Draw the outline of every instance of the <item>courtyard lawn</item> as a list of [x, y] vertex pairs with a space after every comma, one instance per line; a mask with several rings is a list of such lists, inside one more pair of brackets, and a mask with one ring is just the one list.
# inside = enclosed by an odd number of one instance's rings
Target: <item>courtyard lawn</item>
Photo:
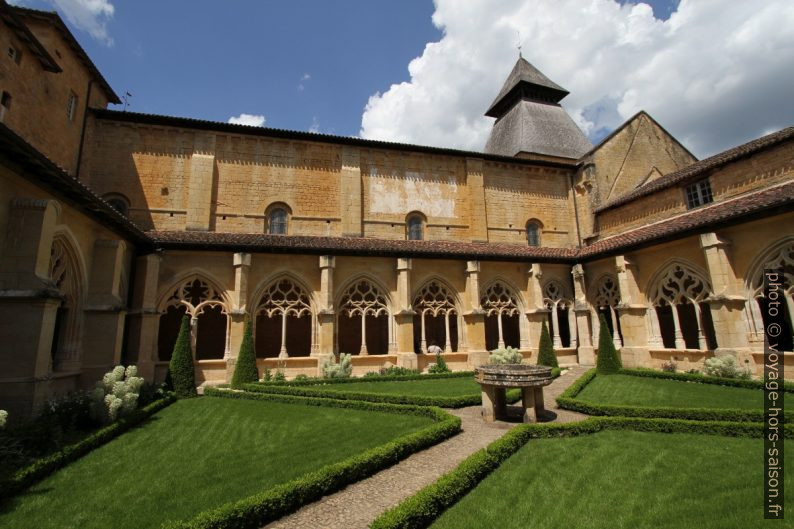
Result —
[[126, 528], [159, 527], [164, 521], [189, 518], [203, 511], [262, 491], [429, 425], [433, 421], [427, 417], [381, 412], [234, 399], [204, 397], [179, 401], [153, 416], [150, 421], [97, 449], [16, 497], [0, 504], [0, 528]]
[[[763, 410], [763, 391], [759, 389], [736, 388], [710, 384], [613, 374], [614, 375], [598, 375], [574, 398], [596, 404], [680, 408], [722, 408]], [[785, 400], [790, 401], [789, 395]]]
[[[435, 522], [433, 529], [476, 529], [487, 527], [506, 529], [553, 528], [642, 528], [711, 529], [791, 526], [763, 519], [763, 441], [759, 439], [737, 438], [692, 434], [669, 434], [628, 431], [606, 431], [577, 437], [531, 440]], [[786, 468], [786, 504], [794, 503], [794, 462], [790, 458]], [[789, 451], [794, 450], [794, 441], [785, 444]]]

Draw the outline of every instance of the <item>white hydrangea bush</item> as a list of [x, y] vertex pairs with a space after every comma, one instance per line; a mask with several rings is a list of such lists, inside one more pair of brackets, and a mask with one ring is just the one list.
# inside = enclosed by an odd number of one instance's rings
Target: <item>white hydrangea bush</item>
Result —
[[333, 357], [323, 365], [323, 374], [324, 378], [347, 378], [351, 376], [352, 372], [352, 355], [347, 353], [341, 353], [339, 363], [335, 363]]
[[492, 351], [489, 357], [489, 364], [520, 364], [523, 360], [523, 355], [516, 348], [508, 347], [496, 349]]
[[5, 410], [0, 410], [0, 429], [1, 429], [5, 428], [7, 421], [8, 416], [8, 412]]
[[715, 357], [705, 360], [704, 365], [704, 373], [709, 376], [728, 378], [733, 378], [748, 379], [752, 377], [750, 370], [740, 368], [735, 357], [730, 355]]
[[97, 382], [96, 386], [91, 395], [91, 403], [90, 410], [92, 418], [99, 423], [108, 424], [134, 411], [137, 407], [140, 390], [144, 382], [143, 378], [137, 376], [137, 366], [131, 365], [126, 368], [122, 366], [118, 366], [103, 376], [102, 380]]

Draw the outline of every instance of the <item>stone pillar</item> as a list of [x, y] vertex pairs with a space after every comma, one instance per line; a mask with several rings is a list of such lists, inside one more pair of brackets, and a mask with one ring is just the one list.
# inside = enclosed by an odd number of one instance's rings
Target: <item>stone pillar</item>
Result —
[[585, 272], [582, 264], [577, 264], [572, 267], [572, 271], [574, 290], [574, 301], [573, 306], [569, 310], [574, 314], [574, 326], [577, 336], [577, 351], [578, 361], [580, 365], [594, 365], [595, 361], [593, 343], [590, 331], [590, 308], [586, 298]]
[[741, 293], [742, 286], [735, 273], [729, 252], [729, 242], [720, 238], [715, 232], [700, 234], [700, 244], [703, 251], [712, 288], [712, 293], [707, 300], [710, 310], [717, 342], [716, 356], [730, 354], [737, 356], [749, 356], [750, 348], [744, 319], [745, 303], [753, 303], [753, 300], [747, 300]]
[[49, 280], [49, 265], [55, 227], [61, 212], [60, 204], [53, 200], [42, 200], [13, 198], [8, 213], [8, 222], [0, 257], [0, 286], [4, 289], [26, 290], [43, 288]]
[[548, 320], [549, 316], [549, 310], [545, 307], [541, 282], [542, 276], [542, 271], [540, 263], [535, 263], [530, 265], [527, 271], [527, 291], [530, 305], [526, 312], [531, 337], [536, 337], [530, 342], [531, 350], [536, 354], [535, 359], [537, 361], [539, 338], [541, 334], [543, 322]]
[[82, 344], [83, 353], [81, 375], [81, 386], [90, 387], [108, 371], [121, 362], [121, 352], [126, 314], [127, 285], [130, 278], [123, 282], [123, 277], [129, 270], [127, 249], [125, 241], [97, 239], [94, 245], [86, 306], [84, 312], [84, 328]]
[[485, 313], [481, 307], [480, 302], [479, 274], [480, 270], [480, 265], [479, 261], [468, 261], [466, 267], [466, 290], [469, 296], [469, 300], [471, 309], [462, 315], [466, 326], [466, 332], [469, 355], [467, 359], [471, 368], [487, 363], [488, 353], [486, 349], [485, 336]]
[[312, 355], [320, 356], [334, 354], [335, 312], [333, 294], [333, 285], [335, 262], [334, 256], [320, 256], [319, 261], [319, 266], [321, 274], [321, 280], [319, 298], [320, 305], [317, 316], [318, 330], [318, 348], [312, 350]]
[[216, 192], [218, 174], [215, 159], [216, 136], [214, 132], [200, 132], [196, 131], [194, 140], [193, 153], [191, 157], [188, 187], [186, 230], [209, 231], [214, 223], [213, 217], [215, 210], [213, 202], [213, 196]]
[[344, 197], [345, 205], [342, 209], [342, 236], [350, 236], [359, 237], [363, 235], [362, 213], [362, 190], [361, 157], [359, 148], [345, 145], [342, 150], [340, 177], [340, 196]]
[[485, 199], [485, 190], [483, 164], [483, 159], [468, 157], [466, 160], [466, 181], [469, 192], [469, 202], [471, 214], [470, 221], [469, 237], [472, 242], [488, 242], [487, 219], [487, 211]]
[[136, 259], [134, 282], [136, 286], [130, 306], [128, 325], [127, 357], [136, 361], [140, 375], [150, 381], [154, 381], [155, 371], [155, 363], [158, 359], [159, 314], [157, 310], [159, 283], [159, 270], [161, 259], [158, 254], [149, 254]]
[[[638, 286], [638, 271], [635, 264], [623, 256], [615, 256], [615, 271], [617, 275], [621, 301], [615, 309], [622, 334], [622, 345], [620, 349], [621, 358], [625, 367], [651, 367], [651, 362], [649, 350], [649, 339], [651, 335], [648, 327], [647, 310], [645, 299]], [[617, 331], [617, 321], [612, 324]]]
[[415, 358], [412, 360], [407, 358], [400, 360], [399, 355], [406, 354], [415, 356], [414, 347], [414, 318], [415, 312], [412, 308], [411, 289], [411, 280], [412, 260], [408, 258], [398, 258], [396, 263], [397, 279], [397, 295], [395, 300], [394, 329], [394, 350], [398, 355], [398, 362], [409, 363], [415, 362]]

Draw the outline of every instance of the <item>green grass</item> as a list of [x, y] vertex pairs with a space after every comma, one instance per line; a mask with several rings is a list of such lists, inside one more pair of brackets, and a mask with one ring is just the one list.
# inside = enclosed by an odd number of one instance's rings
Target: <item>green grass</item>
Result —
[[[625, 431], [606, 431], [595, 434], [564, 438], [531, 440], [435, 522], [433, 529], [477, 529], [487, 527], [506, 529], [555, 528], [654, 528], [661, 527], [703, 529], [785, 527], [780, 521], [763, 521], [763, 441], [759, 439], [736, 438], [693, 434], [668, 434]], [[790, 458], [786, 468], [786, 504], [794, 503], [794, 462]], [[794, 442], [786, 442], [787, 451], [794, 450]]]
[[331, 384], [319, 386], [307, 386], [313, 389], [320, 389], [331, 392], [335, 391], [348, 392], [379, 393], [400, 395], [419, 396], [453, 397], [471, 395], [478, 395], [482, 392], [480, 386], [472, 377], [420, 380], [396, 381], [365, 381], [340, 384]]
[[[736, 388], [709, 384], [615, 374], [613, 375], [597, 375], [575, 398], [597, 404], [660, 407], [695, 408], [763, 409], [763, 391], [759, 389]], [[786, 401], [791, 400], [786, 394]]]
[[101, 447], [0, 506], [0, 528], [126, 528], [159, 527], [164, 520], [189, 518], [204, 510], [246, 497], [426, 426], [433, 422], [429, 418], [391, 413], [231, 399], [205, 397], [180, 401], [153, 416], [150, 421]]

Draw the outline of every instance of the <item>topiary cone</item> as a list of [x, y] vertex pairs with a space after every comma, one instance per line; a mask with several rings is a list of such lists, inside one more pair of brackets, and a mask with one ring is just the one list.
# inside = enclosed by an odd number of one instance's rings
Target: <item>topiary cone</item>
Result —
[[537, 364], [549, 367], [555, 368], [559, 367], [556, 355], [546, 322], [544, 320], [542, 327], [539, 345], [539, 351]]
[[613, 339], [603, 314], [599, 314], [599, 318], [600, 328], [596, 368], [598, 373], [605, 374], [611, 374], [616, 373], [622, 368], [622, 364], [620, 356], [614, 345]]
[[249, 318], [245, 324], [243, 338], [237, 359], [233, 376], [231, 382], [231, 387], [235, 389], [240, 389], [245, 384], [255, 382], [259, 380], [252, 330], [252, 322]]
[[187, 398], [197, 396], [195, 377], [194, 365], [190, 341], [190, 330], [189, 315], [184, 315], [182, 321], [179, 334], [176, 341], [169, 365], [169, 375], [172, 389], [178, 398]]

